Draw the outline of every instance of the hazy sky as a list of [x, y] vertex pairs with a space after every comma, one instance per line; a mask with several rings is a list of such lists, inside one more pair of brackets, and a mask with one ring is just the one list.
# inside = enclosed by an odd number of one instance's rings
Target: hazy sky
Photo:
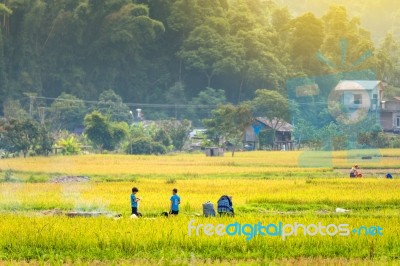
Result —
[[355, 0], [351, 1], [347, 0], [276, 0], [276, 2], [282, 5], [286, 5], [291, 10], [293, 15], [298, 16], [305, 12], [310, 11], [318, 16], [322, 16], [328, 9], [330, 5], [337, 4], [345, 6], [348, 11], [350, 16], [359, 16], [361, 19], [362, 26], [371, 32], [374, 41], [378, 41], [385, 36], [386, 33], [390, 31], [400, 39], [400, 0]]

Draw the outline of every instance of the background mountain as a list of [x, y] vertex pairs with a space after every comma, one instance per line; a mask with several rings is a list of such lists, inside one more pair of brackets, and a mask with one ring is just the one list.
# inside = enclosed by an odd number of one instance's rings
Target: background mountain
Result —
[[[43, 118], [55, 110], [55, 99], [67, 106], [67, 102], [84, 103], [85, 113], [115, 99], [126, 104], [122, 110], [140, 109], [147, 119], [171, 118], [186, 118], [197, 121], [210, 116], [212, 108], [221, 103], [230, 102], [235, 104], [254, 98], [256, 89], [270, 89], [286, 95], [285, 82], [290, 78], [322, 75], [337, 72], [369, 69], [375, 71], [377, 78], [386, 80], [391, 86], [393, 96], [400, 85], [399, 37], [399, 8], [396, 1], [360, 1], [354, 2], [318, 0], [301, 1], [225, 0], [65, 0], [54, 1], [33, 0], [3, 0], [0, 4], [1, 27], [0, 42], [0, 113], [7, 116], [19, 113], [15, 109], [18, 105], [26, 112]], [[342, 62], [341, 45], [346, 42], [346, 62]], [[330, 67], [326, 62], [331, 61], [336, 67]], [[117, 117], [130, 118], [129, 113]], [[318, 59], [316, 55], [323, 55], [325, 60]], [[362, 57], [362, 64], [354, 65]]]

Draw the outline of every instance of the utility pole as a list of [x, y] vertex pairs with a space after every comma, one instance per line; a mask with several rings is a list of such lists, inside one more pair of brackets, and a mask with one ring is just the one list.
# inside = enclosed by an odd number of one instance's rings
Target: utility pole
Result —
[[45, 107], [38, 107], [38, 111], [40, 120], [40, 122], [43, 126], [45, 119]]
[[177, 120], [177, 105], [176, 104], [174, 105], [175, 109], [175, 120]]
[[32, 117], [33, 111], [33, 107], [35, 99], [37, 95], [37, 93], [30, 93], [28, 92], [23, 94], [26, 95], [28, 98], [29, 96], [29, 111], [30, 117]]

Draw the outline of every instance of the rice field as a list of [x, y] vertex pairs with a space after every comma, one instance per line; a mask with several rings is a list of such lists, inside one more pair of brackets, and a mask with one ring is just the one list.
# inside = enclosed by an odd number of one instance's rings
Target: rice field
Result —
[[[254, 152], [237, 152], [233, 158], [228, 152], [222, 157], [207, 157], [202, 154], [175, 154], [163, 156], [101, 155], [58, 156], [46, 157], [32, 157], [24, 159], [19, 158], [13, 159], [0, 160], [0, 171], [12, 170], [20, 173], [20, 176], [39, 175], [43, 177], [50, 177], [58, 174], [85, 175], [93, 177], [103, 177], [110, 180], [144, 177], [155, 178], [164, 178], [168, 177], [179, 178], [206, 178], [227, 177], [231, 178], [252, 177], [258, 178], [265, 177], [273, 178], [298, 176], [302, 178], [306, 176], [315, 177], [320, 177], [323, 172], [324, 176], [335, 177], [342, 177], [333, 170], [338, 169], [349, 169], [353, 164], [358, 163], [362, 169], [393, 169], [397, 172], [400, 168], [400, 149], [390, 149], [386, 150], [364, 150], [331, 152], [299, 151], [283, 152], [285, 151], [271, 152], [260, 151]], [[364, 157], [371, 157], [367, 160], [361, 159]]]
[[[93, 155], [21, 158], [0, 160], [0, 261], [12, 264], [111, 264], [159, 264], [163, 265], [218, 264], [257, 265], [263, 263], [299, 265], [319, 264], [379, 264], [394, 263], [400, 258], [400, 207], [399, 150], [383, 150], [379, 151], [336, 152], [331, 153], [291, 152], [240, 152], [231, 157], [229, 153], [222, 157], [210, 158], [200, 154], [184, 154], [157, 156]], [[202, 218], [202, 204], [207, 201], [215, 203], [222, 194], [232, 194], [236, 217]], [[175, 186], [181, 198], [180, 214], [176, 217], [160, 217], [161, 212], [169, 210], [171, 191]], [[140, 219], [131, 219], [129, 195], [133, 186], [139, 187], [138, 197], [143, 197], [138, 209], [144, 216]], [[363, 179], [351, 179], [338, 170], [348, 168], [356, 160], [363, 170], [376, 170], [367, 173]], [[64, 214], [69, 211], [105, 212], [122, 215], [118, 217], [69, 218]], [[243, 226], [248, 224], [247, 228], [235, 231], [235, 235], [209, 235], [207, 230], [219, 225]], [[92, 181], [79, 183], [49, 183], [54, 176], [83, 175], [90, 177]], [[253, 226], [262, 224], [278, 229], [276, 236], [274, 229], [264, 236]], [[394, 173], [393, 181], [381, 177], [388, 168]], [[323, 228], [314, 235], [313, 227], [304, 235], [309, 225], [317, 225]], [[332, 163], [315, 167], [315, 162], [319, 160], [326, 162], [327, 157]], [[297, 235], [290, 234], [295, 225], [305, 225], [305, 229], [300, 226]], [[348, 235], [340, 235], [339, 225], [345, 225]], [[360, 157], [371, 156], [365, 160]]]

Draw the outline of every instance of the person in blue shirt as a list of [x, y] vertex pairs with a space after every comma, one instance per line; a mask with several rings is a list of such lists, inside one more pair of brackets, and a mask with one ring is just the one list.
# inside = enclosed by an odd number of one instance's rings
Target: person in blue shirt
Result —
[[130, 198], [131, 200], [132, 214], [136, 214], [134, 215], [139, 216], [138, 211], [138, 203], [141, 199], [138, 197], [136, 197], [136, 193], [139, 192], [139, 191], [137, 187], [133, 187], [132, 189], [132, 193]]
[[170, 199], [171, 203], [170, 212], [170, 214], [175, 215], [177, 215], [179, 212], [180, 197], [177, 194], [178, 191], [175, 187], [172, 191], [173, 194]]

